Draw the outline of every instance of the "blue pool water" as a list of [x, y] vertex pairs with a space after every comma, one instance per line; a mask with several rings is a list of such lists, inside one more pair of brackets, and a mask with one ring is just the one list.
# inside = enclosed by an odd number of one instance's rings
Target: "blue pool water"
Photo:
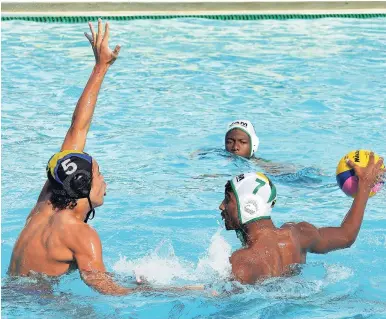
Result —
[[[101, 91], [86, 149], [98, 160], [108, 185], [105, 205], [98, 209], [91, 225], [99, 232], [103, 245], [105, 263], [121, 283], [130, 285], [134, 271], [157, 286], [173, 286], [198, 283], [206, 284], [206, 291], [177, 295], [169, 293], [144, 293], [121, 297], [100, 296], [82, 283], [77, 273], [64, 276], [52, 291], [27, 289], [33, 282], [10, 282], [6, 275], [13, 246], [45, 180], [45, 165], [50, 156], [57, 151], [68, 128], [73, 110], [93, 66], [92, 52], [82, 33], [88, 29], [86, 24], [48, 24], [21, 22], [2, 22], [2, 198], [1, 242], [2, 318], [318, 318], [386, 318], [386, 234], [385, 189], [370, 200], [361, 232], [352, 248], [323, 255], [310, 255], [300, 275], [290, 278], [270, 280], [261, 285], [244, 287], [238, 294], [231, 294], [232, 287], [226, 281], [229, 253], [241, 247], [234, 233], [223, 229], [218, 209], [227, 179], [242, 172], [262, 170], [252, 161], [231, 157], [223, 151], [223, 138], [227, 123], [240, 117], [254, 122], [260, 141], [259, 156], [269, 160], [295, 166], [297, 172], [272, 177], [278, 191], [278, 201], [272, 215], [275, 223], [306, 220], [318, 226], [338, 225], [353, 202], [336, 186], [335, 169], [340, 157], [355, 148], [371, 149], [386, 157], [386, 85], [386, 24], [384, 19], [339, 19], [268, 21], [222, 21], [182, 19], [178, 20], [111, 22], [111, 45], [122, 44], [120, 56], [107, 75]], [[211, 295], [212, 289], [220, 293], [216, 298]]]

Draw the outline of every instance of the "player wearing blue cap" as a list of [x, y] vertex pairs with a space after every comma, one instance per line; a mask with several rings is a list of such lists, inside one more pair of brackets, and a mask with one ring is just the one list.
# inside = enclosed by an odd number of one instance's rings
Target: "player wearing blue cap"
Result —
[[98, 94], [104, 78], [109, 68], [118, 57], [120, 46], [116, 46], [113, 52], [108, 46], [109, 32], [109, 26], [106, 22], [104, 35], [102, 29], [102, 23], [99, 19], [97, 33], [89, 22], [92, 35], [85, 34], [91, 44], [95, 57], [96, 62], [91, 75], [74, 111], [71, 125], [66, 135], [60, 151], [52, 156], [47, 165], [47, 175], [48, 179], [43, 188], [36, 204], [28, 216], [26, 224], [14, 246], [9, 269], [9, 275], [26, 276], [38, 273], [56, 277], [66, 273], [70, 270], [77, 267], [83, 280], [93, 288], [102, 293], [119, 295], [128, 293], [132, 290], [117, 285], [106, 272], [102, 257], [102, 248], [100, 239], [96, 231], [87, 224], [87, 220], [95, 215], [95, 207], [102, 206], [106, 189], [106, 184], [96, 161], [89, 155], [83, 152], [96, 103]]
[[132, 289], [123, 287], [116, 283], [106, 271], [102, 256], [102, 246], [99, 236], [96, 231], [87, 224], [88, 220], [93, 218], [95, 214], [95, 208], [103, 204], [106, 191], [106, 184], [96, 161], [88, 154], [83, 152], [101, 84], [109, 68], [118, 57], [120, 46], [116, 46], [114, 51], [110, 50], [108, 45], [109, 33], [109, 26], [106, 22], [104, 35], [102, 29], [102, 21], [98, 19], [98, 32], [95, 33], [91, 23], [89, 24], [92, 35], [85, 34], [93, 49], [96, 61], [93, 71], [73, 113], [72, 122], [62, 145], [61, 150], [50, 158], [46, 170], [48, 179], [43, 188], [36, 204], [28, 216], [27, 221], [14, 247], [8, 272], [12, 276], [29, 276], [37, 274], [44, 274], [51, 278], [55, 278], [66, 273], [71, 270], [78, 268], [84, 282], [94, 289], [103, 294], [122, 295], [144, 290], [178, 291], [193, 290], [202, 290], [203, 286], [188, 286], [157, 289], [143, 286]]

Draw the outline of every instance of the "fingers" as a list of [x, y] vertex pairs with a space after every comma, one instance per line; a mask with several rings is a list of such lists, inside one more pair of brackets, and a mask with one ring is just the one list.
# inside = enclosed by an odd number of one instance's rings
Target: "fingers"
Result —
[[93, 45], [93, 41], [92, 36], [91, 36], [87, 33], [85, 32], [84, 34], [89, 41], [91, 45]]
[[384, 162], [384, 159], [381, 157], [376, 164], [376, 169], [380, 169], [382, 166]]
[[357, 166], [357, 164], [356, 164], [352, 161], [350, 159], [346, 159], [346, 164], [351, 168], [355, 169]]
[[369, 157], [369, 161], [367, 166], [372, 165], [375, 163], [374, 154], [375, 153], [371, 151]]
[[109, 48], [108, 43], [110, 31], [110, 27], [107, 21], [105, 25], [104, 35], [103, 32], [103, 24], [101, 19], [99, 17], [98, 22], [98, 30], [96, 35], [91, 22], [89, 22], [89, 26], [92, 34], [92, 36], [86, 33], [85, 34], [86, 38], [89, 40], [92, 45], [94, 52], [95, 58], [97, 63], [107, 64], [112, 65], [117, 58], [121, 47], [118, 44], [112, 52]]
[[95, 45], [95, 32], [93, 26], [91, 22], [88, 22], [90, 29], [92, 37], [91, 42], [92, 45]]
[[379, 183], [385, 183], [386, 175], [385, 176], [386, 170], [386, 169], [379, 169], [378, 173], [376, 177], [374, 185], [378, 184]]
[[114, 50], [113, 53], [113, 55], [116, 59], [120, 51], [120, 47], [121, 49], [120, 45], [117, 45]]
[[116, 46], [113, 52], [117, 54], [119, 53], [121, 46], [120, 45], [116, 45]]
[[136, 283], [139, 284], [143, 284], [147, 283], [147, 281], [144, 276], [137, 276], [136, 274]]
[[108, 62], [111, 66], [114, 63], [117, 58], [121, 47], [119, 46], [121, 45], [117, 45], [114, 50], [114, 51], [111, 52], [111, 60]]
[[98, 31], [96, 41], [97, 47], [100, 47], [103, 37], [102, 34], [102, 21], [99, 17], [98, 22]]
[[105, 27], [105, 31], [102, 42], [102, 45], [106, 45], [106, 46], [108, 45], [109, 33], [109, 24], [110, 23], [106, 22]]

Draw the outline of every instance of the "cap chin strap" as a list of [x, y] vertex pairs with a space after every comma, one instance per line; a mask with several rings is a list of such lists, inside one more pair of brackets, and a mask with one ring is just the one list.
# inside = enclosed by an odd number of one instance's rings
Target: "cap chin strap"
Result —
[[[88, 220], [92, 220], [94, 218], [95, 214], [95, 210], [92, 206], [92, 204], [89, 196], [87, 196], [88, 201], [90, 209], [90, 210], [87, 214], [85, 219], [84, 221], [86, 224]], [[92, 216], [90, 219], [90, 215], [92, 214]]]

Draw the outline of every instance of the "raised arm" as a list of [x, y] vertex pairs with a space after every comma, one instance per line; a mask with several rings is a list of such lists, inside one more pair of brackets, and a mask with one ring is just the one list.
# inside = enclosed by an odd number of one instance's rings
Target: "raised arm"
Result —
[[374, 154], [370, 153], [368, 166], [364, 168], [358, 166], [351, 161], [348, 161], [348, 165], [354, 169], [358, 179], [358, 191], [350, 209], [343, 220], [340, 227], [324, 227], [319, 229], [312, 225], [304, 222], [296, 225], [297, 229], [299, 230], [302, 247], [306, 250], [313, 253], [326, 253], [331, 251], [350, 247], [355, 241], [359, 232], [363, 219], [365, 209], [369, 196], [371, 190], [373, 186], [382, 176], [385, 172], [381, 167], [384, 159], [380, 159], [376, 164], [374, 161]]
[[[91, 75], [73, 113], [71, 125], [65, 137], [61, 150], [74, 150], [83, 151], [85, 146], [87, 134], [90, 126], [96, 103], [98, 94], [105, 75], [107, 71], [117, 58], [119, 53], [120, 47], [118, 44], [112, 52], [108, 47], [109, 29], [109, 24], [106, 23], [104, 36], [102, 33], [102, 22], [99, 18], [98, 23], [98, 32], [96, 35], [91, 23], [89, 24], [92, 35], [85, 34], [91, 45], [93, 50], [96, 62]], [[38, 203], [46, 201], [49, 188], [49, 183], [46, 181], [38, 198]], [[35, 208], [26, 219], [35, 213]]]
[[71, 125], [67, 133], [61, 148], [61, 150], [74, 150], [83, 151], [86, 141], [87, 134], [90, 126], [96, 103], [99, 91], [106, 73], [117, 57], [120, 49], [118, 44], [112, 52], [108, 46], [109, 32], [109, 24], [106, 22], [104, 35], [102, 29], [102, 22], [99, 18], [98, 23], [98, 32], [95, 34], [92, 24], [89, 21], [89, 24], [92, 35], [85, 34], [91, 45], [93, 50], [96, 62], [93, 70], [73, 113]]

